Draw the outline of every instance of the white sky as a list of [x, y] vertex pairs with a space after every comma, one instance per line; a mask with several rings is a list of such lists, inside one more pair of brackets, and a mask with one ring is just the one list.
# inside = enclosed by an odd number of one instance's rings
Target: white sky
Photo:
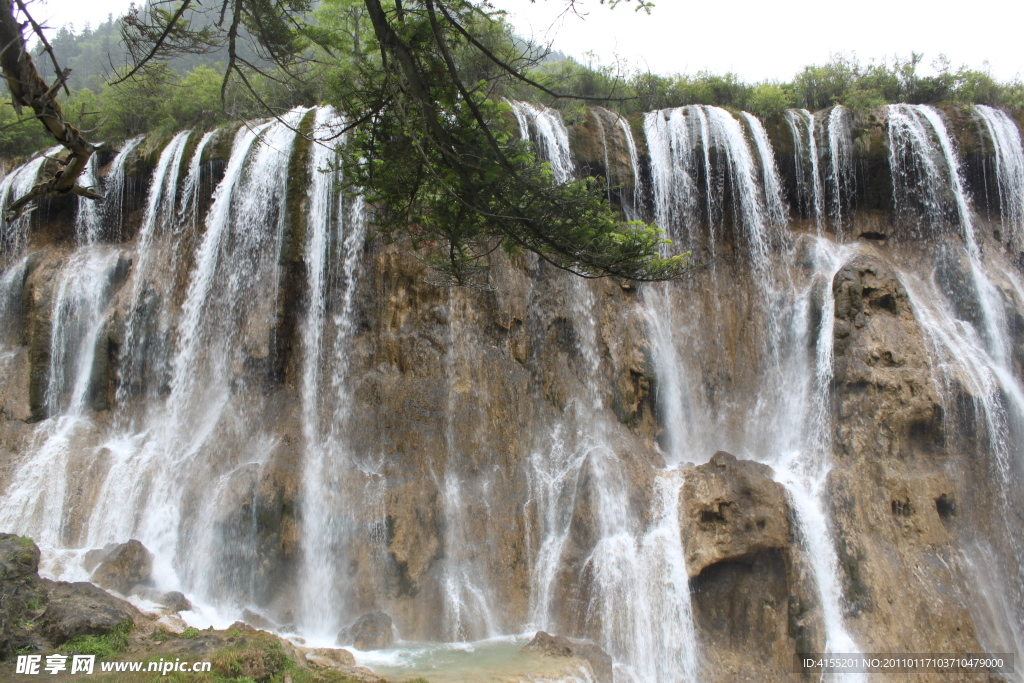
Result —
[[[629, 68], [668, 74], [733, 71], [746, 81], [767, 79], [790, 80], [804, 65], [825, 63], [831, 53], [855, 54], [863, 61], [919, 52], [925, 53], [925, 65], [944, 52], [955, 66], [965, 64], [979, 69], [987, 59], [994, 76], [1002, 81], [1024, 76], [1024, 50], [1021, 45], [1024, 22], [1024, 3], [1020, 0], [887, 0], [880, 2], [817, 0], [727, 0], [723, 1], [657, 0], [651, 16], [636, 12], [627, 2], [612, 11], [595, 0], [577, 0], [587, 17], [564, 13], [566, 0], [491, 0], [494, 6], [507, 10], [520, 34], [537, 39], [587, 63], [586, 52], [595, 52], [598, 63], [611, 64], [618, 57], [627, 61]], [[122, 14], [130, 3], [126, 0], [36, 0], [32, 10], [37, 19], [46, 19], [54, 28], [72, 21], [79, 30], [87, 21], [96, 24], [106, 20], [107, 13]]]

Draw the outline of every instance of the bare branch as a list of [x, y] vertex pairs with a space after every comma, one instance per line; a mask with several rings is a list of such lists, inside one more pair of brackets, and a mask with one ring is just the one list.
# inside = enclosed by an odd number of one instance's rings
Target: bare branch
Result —
[[[95, 150], [94, 145], [84, 138], [79, 130], [65, 120], [60, 105], [55, 98], [56, 88], [48, 85], [41, 77], [25, 47], [23, 29], [14, 16], [12, 0], [0, 0], [0, 41], [8, 46], [0, 54], [0, 68], [7, 82], [15, 108], [29, 107], [55, 140], [65, 147], [70, 153], [67, 159], [61, 162], [61, 166], [51, 177], [36, 185], [28, 194], [14, 202], [5, 213], [9, 218], [19, 215], [25, 206], [36, 198], [52, 193], [63, 194], [72, 193], [95, 199], [101, 195], [90, 188], [82, 188], [75, 184]], [[59, 84], [66, 73], [58, 68]], [[15, 0], [27, 17], [22, 0]], [[38, 27], [30, 17], [30, 23]]]
[[34, 19], [28, 11], [22, 0], [16, 0], [18, 6], [21, 12], [26, 16], [32, 27], [34, 32], [40, 40], [51, 60], [54, 68], [54, 73], [57, 74], [58, 84], [63, 86], [66, 93], [71, 95], [65, 81], [67, 74], [60, 68], [52, 48], [48, 42], [43, 32], [42, 28]]
[[133, 68], [124, 76], [112, 82], [111, 85], [116, 85], [122, 83], [131, 78], [143, 68], [152, 59], [156, 56], [167, 39], [171, 34], [177, 23], [193, 0], [184, 0], [181, 5], [168, 22], [164, 30], [154, 43], [151, 49], [143, 59], [137, 61]]

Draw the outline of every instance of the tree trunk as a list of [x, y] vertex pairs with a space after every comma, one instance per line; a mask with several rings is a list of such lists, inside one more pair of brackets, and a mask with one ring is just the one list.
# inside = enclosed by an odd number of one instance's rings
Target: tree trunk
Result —
[[53, 87], [47, 85], [39, 74], [25, 45], [23, 28], [14, 17], [14, 0], [0, 0], [0, 69], [6, 79], [15, 109], [20, 113], [24, 107], [30, 108], [54, 138], [71, 153], [52, 176], [33, 187], [31, 191], [7, 207], [4, 218], [9, 221], [17, 217], [28, 203], [47, 194], [63, 194], [72, 193], [98, 200], [102, 195], [92, 189], [76, 185], [76, 181], [96, 148], [74, 126], [65, 121], [55, 96], [67, 73], [62, 74]]

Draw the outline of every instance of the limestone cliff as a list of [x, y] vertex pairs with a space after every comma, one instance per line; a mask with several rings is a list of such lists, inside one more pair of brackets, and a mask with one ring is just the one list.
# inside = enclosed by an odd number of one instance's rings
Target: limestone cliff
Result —
[[[1011, 223], [995, 177], [998, 154], [976, 114], [949, 107], [938, 113], [959, 156], [933, 194], [907, 166], [934, 153], [892, 137], [894, 117], [914, 123], [920, 111], [822, 112], [760, 122], [707, 107], [647, 115], [648, 140], [629, 139], [636, 127], [599, 108], [570, 133], [578, 171], [606, 177], [622, 210], [660, 221], [679, 249], [692, 248], [705, 266], [686, 282], [652, 285], [580, 280], [528, 256], [491, 258], [488, 290], [438, 289], [409, 245], [372, 240], [365, 206], [320, 175], [316, 149], [270, 123], [258, 131], [277, 145], [277, 158], [244, 129], [142, 143], [127, 160], [102, 159], [101, 174], [124, 182], [116, 206], [104, 205], [102, 238], [84, 244], [73, 199], [53, 199], [22, 225], [29, 248], [4, 257], [0, 309], [0, 480], [6, 529], [39, 537], [46, 553], [139, 538], [155, 553], [164, 586], [229, 615], [252, 609], [280, 629], [333, 635], [365, 613], [385, 612], [403, 639], [472, 640], [535, 628], [599, 643], [634, 680], [763, 680], [789, 674], [795, 653], [834, 651], [843, 643], [866, 652], [1020, 652], [1021, 572], [1024, 288], [1019, 267], [1022, 226]], [[824, 136], [813, 159], [801, 131]], [[310, 127], [320, 114], [298, 112], [295, 123]], [[673, 177], [658, 160], [674, 155]]]

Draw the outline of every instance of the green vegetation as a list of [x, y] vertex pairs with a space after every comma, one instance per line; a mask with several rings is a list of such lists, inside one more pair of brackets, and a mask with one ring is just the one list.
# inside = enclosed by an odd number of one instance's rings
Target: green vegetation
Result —
[[[922, 55], [867, 65], [839, 55], [822, 66], [809, 66], [788, 82], [745, 83], [735, 73], [661, 76], [556, 59], [515, 36], [501, 13], [467, 0], [323, 0], [315, 5], [311, 0], [218, 0], [201, 8], [190, 0], [155, 0], [118, 20], [79, 34], [64, 30], [55, 40], [54, 51], [82, 74], [83, 86], [64, 100], [65, 115], [82, 129], [95, 128], [94, 139], [116, 140], [154, 130], [164, 134], [183, 128], [208, 129], [230, 120], [279, 112], [296, 105], [332, 104], [350, 123], [345, 175], [375, 206], [375, 229], [387, 240], [408, 240], [437, 283], [486, 287], [486, 257], [499, 249], [513, 255], [529, 250], [555, 266], [589, 277], [611, 275], [640, 280], [672, 279], [690, 271], [688, 255], [663, 258], [663, 235], [655, 226], [626, 222], [609, 207], [604, 180], [591, 178], [557, 182], [552, 171], [519, 136], [516, 120], [503, 98], [535, 100], [559, 108], [568, 124], [582, 122], [590, 104], [601, 104], [625, 115], [688, 104], [709, 104], [770, 116], [789, 107], [823, 108], [838, 103], [860, 110], [893, 101], [979, 103], [1012, 108], [1024, 106], [1024, 84], [996, 82], [987, 71], [952, 66], [943, 56], [933, 63], [935, 75], [921, 75]], [[21, 124], [0, 131], [0, 154], [17, 155], [49, 143], [36, 126]], [[106, 50], [109, 64], [126, 64], [110, 75], [113, 84], [100, 84], [96, 60]], [[113, 27], [121, 31], [120, 62], [111, 61]], [[0, 124], [15, 120], [12, 110], [0, 108]], [[633, 7], [650, 10], [649, 2], [634, 0]]]
[[195, 638], [200, 634], [199, 630], [193, 627], [188, 627], [177, 637], [184, 639], [191, 639]]
[[[956, 68], [942, 54], [931, 63], [933, 75], [922, 75], [923, 54], [913, 52], [908, 59], [862, 63], [854, 58], [837, 55], [825, 64], [806, 67], [788, 82], [769, 81], [748, 84], [732, 73], [722, 75], [703, 72], [692, 75], [665, 76], [648, 73], [616, 78], [609, 69], [595, 70], [568, 60], [540, 68], [551, 81], [573, 94], [588, 94], [594, 91], [593, 82], [600, 75], [606, 92], [617, 92], [623, 101], [606, 100], [603, 104], [625, 115], [692, 104], [712, 105], [751, 112], [763, 117], [794, 107], [816, 110], [839, 104], [858, 110], [870, 109], [889, 103], [934, 104], [938, 103], [983, 104], [1011, 109], [1024, 108], [1024, 83], [1018, 80], [1007, 83], [998, 82], [986, 69], [975, 69], [964, 66]], [[560, 102], [550, 102], [553, 106], [564, 107]]]
[[[267, 632], [230, 630], [224, 631], [205, 631], [201, 650], [184, 650], [170, 638], [160, 637], [155, 633], [148, 638], [135, 636], [128, 651], [116, 659], [127, 661], [157, 662], [162, 661], [206, 661], [212, 663], [210, 672], [169, 672], [165, 675], [146, 671], [103, 674], [97, 668], [93, 676], [85, 677], [100, 683], [147, 683], [157, 679], [174, 683], [283, 683], [289, 679], [294, 683], [356, 683], [338, 670], [303, 667], [289, 656], [283, 642]], [[428, 683], [421, 678], [412, 683]]]
[[133, 626], [130, 621], [120, 625], [108, 634], [97, 636], [86, 635], [77, 637], [65, 643], [60, 647], [60, 651], [67, 654], [74, 654], [95, 655], [99, 658], [109, 658], [122, 653], [128, 648], [129, 636]]

